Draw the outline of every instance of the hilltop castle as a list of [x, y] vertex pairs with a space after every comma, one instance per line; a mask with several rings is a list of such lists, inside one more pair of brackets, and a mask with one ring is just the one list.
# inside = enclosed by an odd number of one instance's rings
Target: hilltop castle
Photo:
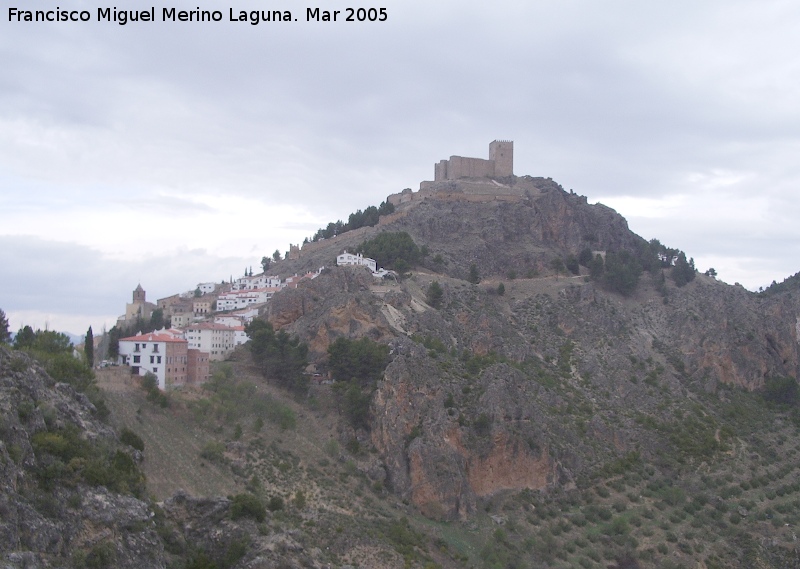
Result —
[[442, 160], [434, 166], [435, 172], [434, 181], [452, 180], [462, 178], [504, 177], [513, 175], [513, 141], [495, 140], [489, 144], [489, 160], [457, 156], [452, 156], [447, 160]]

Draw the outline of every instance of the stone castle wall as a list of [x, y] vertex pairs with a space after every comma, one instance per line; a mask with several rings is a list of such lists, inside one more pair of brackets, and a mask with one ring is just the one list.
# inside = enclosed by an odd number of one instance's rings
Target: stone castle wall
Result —
[[464, 178], [504, 177], [513, 175], [513, 141], [502, 141], [494, 140], [489, 147], [489, 160], [484, 159], [456, 156], [452, 156], [447, 160], [442, 160], [434, 166], [434, 181], [454, 180]]
[[499, 177], [513, 176], [513, 141], [502, 141], [494, 140], [490, 145], [490, 159], [494, 164], [494, 176]]

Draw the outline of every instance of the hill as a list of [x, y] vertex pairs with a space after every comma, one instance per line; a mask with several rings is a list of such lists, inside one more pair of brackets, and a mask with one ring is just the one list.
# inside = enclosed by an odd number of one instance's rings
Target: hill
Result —
[[[798, 294], [792, 282], [761, 296], [696, 273], [678, 252], [637, 237], [615, 211], [562, 189], [549, 178], [513, 178], [436, 182], [420, 192], [390, 196], [397, 209], [376, 224], [303, 246], [298, 257], [272, 266], [284, 275], [328, 266], [318, 277], [274, 295], [265, 320], [306, 344], [315, 375], [309, 389], [286, 389], [288, 378], [263, 375], [246, 345], [216, 369], [210, 384], [152, 398], [120, 370], [102, 370], [97, 379], [111, 413], [107, 423], [94, 417], [90, 403], [51, 380], [20, 354], [2, 351], [4, 505], [31, 515], [6, 524], [0, 552], [11, 567], [31, 563], [83, 566], [128, 566], [138, 557], [155, 567], [665, 567], [797, 567], [795, 525], [800, 519], [800, 480], [798, 476]], [[62, 451], [33, 441], [62, 432], [66, 422], [81, 441], [104, 440], [103, 449], [125, 452], [147, 478], [146, 494], [75, 478], [55, 480], [54, 504], [40, 501], [42, 471]], [[404, 233], [419, 246], [419, 254], [397, 278], [377, 280], [363, 267], [332, 267], [338, 253], [365, 248], [379, 236], [399, 243]], [[121, 507], [109, 507], [103, 532], [92, 507], [81, 508], [75, 496], [101, 494], [106, 502], [136, 505], [138, 518], [125, 522]], [[67, 538], [54, 547], [30, 538], [45, 519]], [[131, 431], [140, 438], [144, 453], [125, 447], [117, 434]], [[41, 385], [16, 415], [29, 384]], [[62, 423], [44, 420], [52, 407]]]

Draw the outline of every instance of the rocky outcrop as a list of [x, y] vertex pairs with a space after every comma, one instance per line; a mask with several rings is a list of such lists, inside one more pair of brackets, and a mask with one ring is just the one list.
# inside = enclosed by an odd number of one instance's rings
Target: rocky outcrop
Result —
[[[36, 433], [73, 431], [88, 444], [120, 447], [113, 430], [96, 418], [96, 410], [86, 397], [66, 384], [57, 384], [27, 355], [0, 347], [0, 557], [5, 567], [65, 566], [79, 559], [101, 560], [116, 567], [165, 568], [164, 549], [155, 529], [153, 510], [148, 503], [132, 496], [112, 492], [102, 486], [89, 486], [55, 470], [57, 465], [35, 449], [34, 440]], [[69, 463], [66, 468], [82, 468], [79, 463]]]
[[312, 359], [319, 359], [326, 354], [328, 345], [338, 337], [356, 338], [367, 337], [377, 341], [387, 341], [393, 337], [392, 326], [381, 309], [383, 302], [370, 291], [375, 282], [368, 269], [361, 267], [333, 267], [324, 271], [315, 279], [302, 282], [298, 288], [284, 290], [275, 295], [269, 306], [267, 318], [276, 329], [285, 329], [309, 345]]
[[374, 418], [372, 441], [385, 461], [389, 482], [394, 491], [407, 498], [428, 516], [443, 519], [463, 519], [475, 511], [478, 500], [506, 490], [540, 490], [561, 482], [564, 472], [561, 466], [550, 454], [547, 441], [539, 444], [532, 441], [546, 441], [549, 419], [533, 400], [525, 399], [526, 408], [522, 408], [519, 390], [521, 378], [519, 373], [504, 365], [485, 370], [475, 388], [479, 398], [462, 393], [453, 397], [458, 384], [451, 378], [443, 375], [421, 351], [408, 345], [390, 366], [374, 397], [372, 411]]

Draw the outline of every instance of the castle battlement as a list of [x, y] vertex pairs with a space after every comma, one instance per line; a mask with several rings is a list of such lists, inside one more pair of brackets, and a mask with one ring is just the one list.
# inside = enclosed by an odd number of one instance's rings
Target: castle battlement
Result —
[[489, 144], [489, 159], [453, 156], [446, 160], [442, 160], [434, 166], [434, 181], [452, 180], [466, 178], [504, 177], [513, 175], [513, 141], [503, 140], [495, 140]]

